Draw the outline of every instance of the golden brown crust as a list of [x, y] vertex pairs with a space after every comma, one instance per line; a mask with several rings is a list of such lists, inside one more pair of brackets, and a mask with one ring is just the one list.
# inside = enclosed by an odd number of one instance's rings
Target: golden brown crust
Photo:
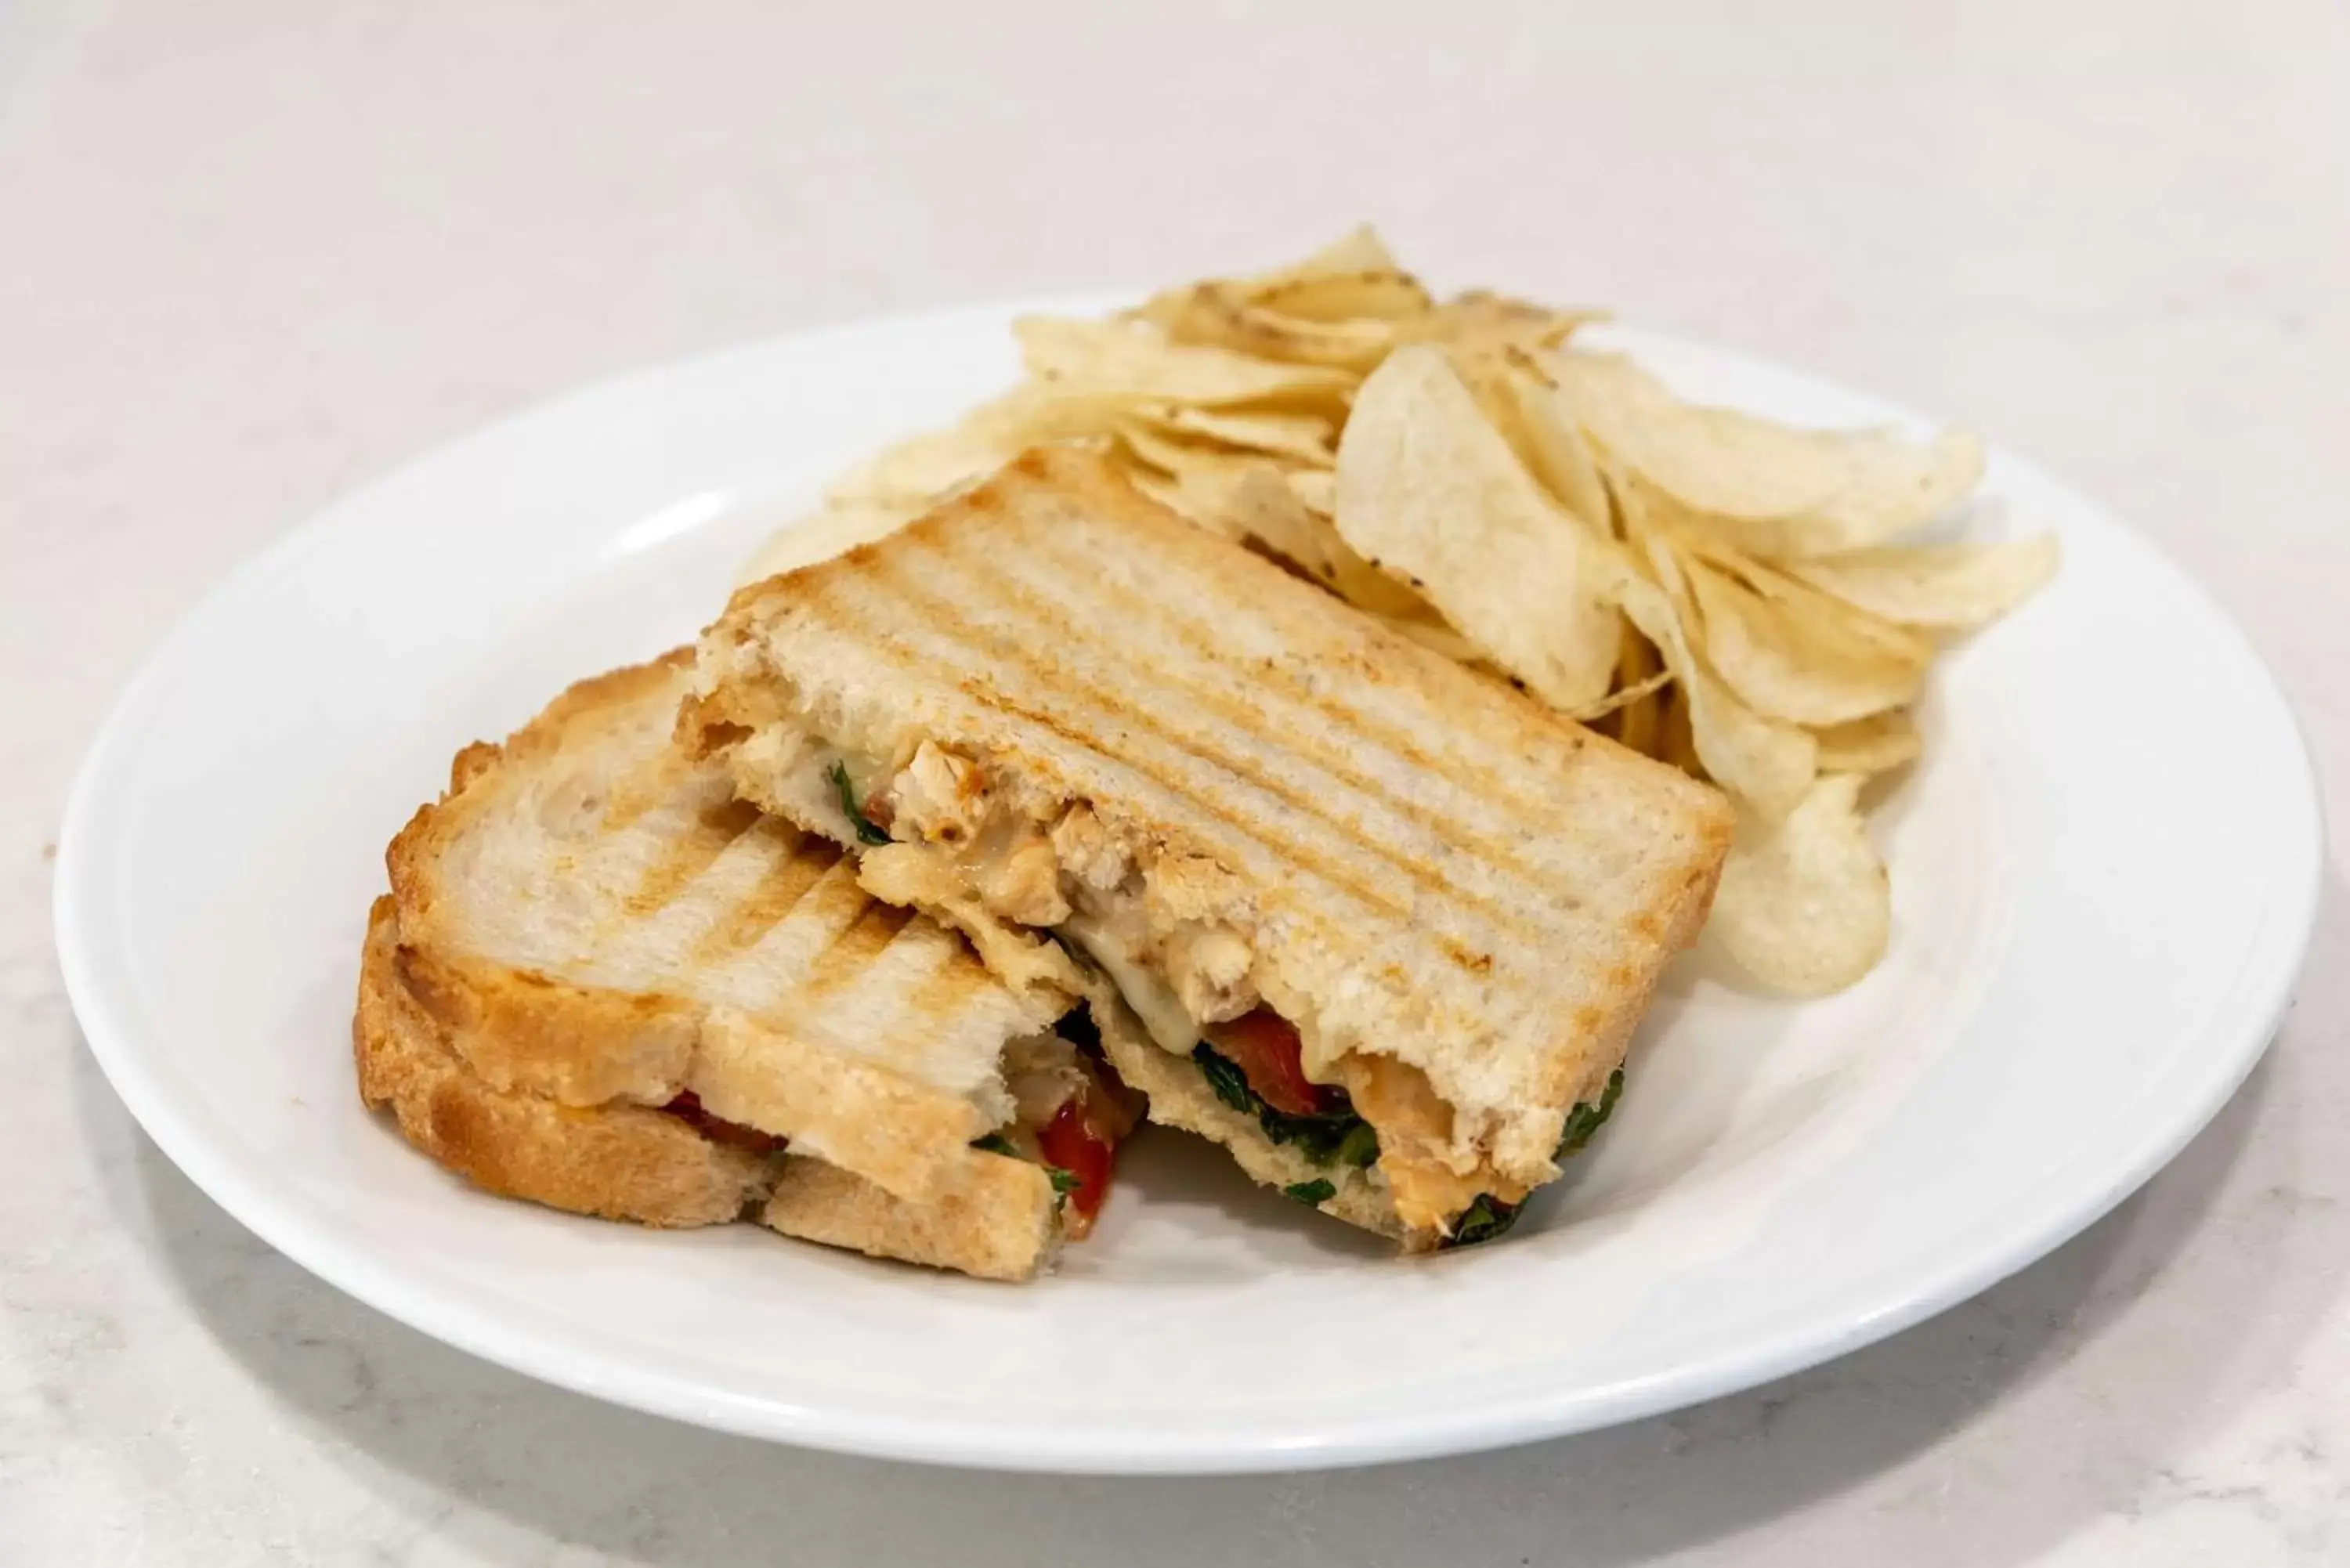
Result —
[[1018, 1282], [1032, 1277], [1050, 1262], [1059, 1240], [1058, 1201], [1042, 1168], [1015, 1158], [973, 1150], [958, 1179], [935, 1199], [920, 1205], [895, 1198], [872, 1183], [821, 1162], [789, 1156], [761, 1219], [783, 1234], [919, 1264], [951, 1269], [983, 1278]]
[[391, 899], [383, 897], [371, 909], [352, 1036], [362, 1098], [372, 1108], [390, 1109], [408, 1141], [445, 1167], [490, 1191], [570, 1211], [662, 1227], [692, 1227], [734, 1220], [766, 1193], [773, 1180], [776, 1161], [711, 1141], [679, 1117], [638, 1106], [574, 1107], [534, 1096], [497, 1090], [469, 1069], [440, 1038], [432, 1020], [399, 981], [397, 920]]
[[800, 1129], [792, 1136], [798, 1150], [861, 1174], [910, 1199], [930, 1197], [972, 1141], [991, 1129], [971, 1101], [938, 1093], [852, 1057], [815, 1049], [796, 1037], [779, 1034], [736, 1012], [713, 1011], [703, 1023], [691, 1082], [706, 1110], [725, 1119], [754, 1127]]
[[684, 1086], [700, 1029], [699, 1012], [676, 999], [576, 987], [516, 969], [402, 948], [398, 961], [400, 977], [417, 1004], [430, 1013], [452, 1048], [493, 1087], [543, 1096], [570, 1106], [593, 1106], [617, 1100], [655, 1106], [668, 1103]]

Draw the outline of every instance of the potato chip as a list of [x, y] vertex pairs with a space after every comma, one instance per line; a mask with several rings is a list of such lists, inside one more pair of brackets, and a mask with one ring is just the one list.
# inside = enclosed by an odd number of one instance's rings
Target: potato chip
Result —
[[1601, 590], [1654, 645], [1672, 676], [1689, 724], [1690, 751], [1706, 776], [1765, 816], [1776, 816], [1794, 805], [1816, 773], [1817, 744], [1804, 729], [1760, 715], [1739, 700], [1700, 659], [1684, 631], [1682, 617], [1675, 603], [1675, 590], [1683, 587], [1669, 552], [1659, 547], [1652, 553], [1651, 565], [1669, 587], [1648, 580], [1634, 568], [1627, 555], [1605, 551], [1602, 558], [1611, 560], [1614, 578]]
[[1878, 544], [1930, 522], [1974, 487], [1983, 469], [1981, 445], [1972, 436], [1950, 431], [1922, 445], [1885, 431], [1834, 431], [1800, 429], [1731, 410], [1685, 403], [1657, 379], [1621, 355], [1579, 352], [1555, 357], [1555, 372], [1586, 431], [1620, 462], [1728, 533], [1740, 546], [1770, 559], [1826, 555]]
[[1208, 442], [1187, 441], [1167, 433], [1146, 420], [1122, 418], [1113, 426], [1115, 436], [1141, 460], [1167, 472], [1180, 476], [1195, 471], [1227, 477], [1268, 462], [1259, 454], [1238, 451]]
[[2053, 535], [2018, 540], [1880, 547], [1789, 564], [1788, 571], [1836, 597], [1893, 622], [1949, 630], [1971, 630], [2002, 616], [2050, 579], [2057, 567], [2058, 549]]
[[1640, 693], [1619, 706], [1612, 732], [1618, 742], [1649, 756], [1660, 756], [1665, 705], [1669, 699], [1670, 674], [1646, 639], [1627, 619], [1621, 639], [1617, 678], [1618, 696], [1629, 691]]
[[1577, 722], [1588, 724], [1617, 713], [1657, 696], [1671, 682], [1670, 671], [1659, 670], [1630, 685], [1619, 685], [1609, 694], [1572, 715]]
[[1517, 447], [1532, 471], [1570, 513], [1593, 531], [1606, 535], [1610, 529], [1610, 506], [1596, 462], [1563, 393], [1533, 354], [1514, 349], [1505, 357], [1509, 369], [1507, 384]]
[[1708, 660], [1742, 701], [1762, 715], [1811, 726], [1839, 724], [1914, 701], [1924, 677], [1925, 659], [1904, 659], [1847, 640], [1839, 645], [1828, 622], [1795, 616], [1712, 566], [1695, 561], [1685, 572], [1703, 625], [1703, 645]]
[[1929, 664], [1938, 649], [1927, 633], [1884, 618], [1819, 588], [1782, 566], [1770, 565], [1734, 548], [1681, 533], [1676, 541], [1687, 553], [1726, 572], [1802, 623], [1807, 635], [1842, 656], [1853, 659], [1882, 658], [1920, 667]]
[[1686, 694], [1677, 686], [1669, 685], [1658, 693], [1661, 701], [1658, 750], [1653, 753], [1659, 759], [1695, 777], [1710, 777], [1697, 754]]
[[1435, 308], [1434, 302], [1418, 279], [1399, 270], [1367, 270], [1358, 272], [1325, 274], [1257, 286], [1249, 291], [1251, 302], [1291, 317], [1312, 321], [1333, 322], [1362, 317], [1401, 323], [1427, 315]]
[[[1212, 531], [1254, 542], [1359, 608], [1382, 617], [1438, 617], [1421, 596], [1368, 565], [1340, 537], [1328, 517], [1305, 506], [1280, 469], [1260, 459], [1188, 448], [1144, 434], [1138, 444], [1151, 464], [1135, 474], [1139, 488]], [[1169, 473], [1169, 482], [1156, 479], [1159, 470]]]
[[1339, 402], [1357, 379], [1345, 370], [1326, 366], [1280, 363], [1208, 346], [1173, 344], [1148, 323], [1023, 317], [1014, 327], [1029, 374], [1076, 389], [1124, 392], [1148, 399], [1211, 405], [1222, 405], [1302, 396]]
[[1175, 404], [1142, 405], [1136, 416], [1180, 436], [1206, 439], [1252, 452], [1277, 455], [1326, 467], [1335, 462], [1335, 443], [1332, 421], [1318, 415], [1219, 410]]
[[1039, 443], [1105, 434], [1135, 401], [1122, 395], [1090, 392], [1058, 392], [1028, 383], [977, 407], [954, 427], [919, 435], [891, 446], [838, 477], [827, 490], [828, 499], [844, 503], [902, 503], [935, 499], [995, 470], [1021, 452]]
[[1295, 280], [1354, 274], [1399, 271], [1399, 262], [1370, 223], [1361, 223], [1293, 266], [1261, 275], [1252, 281], [1256, 288], [1266, 291], [1277, 289]]
[[1861, 775], [1837, 773], [1819, 778], [1784, 816], [1771, 820], [1743, 815], [1714, 902], [1711, 926], [1742, 968], [1764, 983], [1801, 995], [1825, 995], [1856, 981], [1871, 969], [1886, 950], [1890, 930], [1890, 889], [1885, 868], [1868, 839], [1857, 808]]
[[1277, 470], [1261, 463], [1231, 477], [1219, 503], [1223, 514], [1251, 536], [1297, 565], [1357, 607], [1384, 618], [1415, 618], [1438, 622], [1441, 618], [1421, 595], [1375, 568], [1346, 543], [1329, 518], [1305, 508]]
[[970, 423], [918, 436], [888, 448], [838, 477], [827, 490], [827, 500], [842, 505], [922, 503], [997, 469], [1024, 444], [993, 429]]
[[1606, 317], [1604, 311], [1560, 310], [1482, 290], [1470, 290], [1440, 305], [1410, 327], [1409, 336], [1474, 352], [1540, 352], [1555, 348], [1581, 326]]
[[1814, 732], [1818, 746], [1818, 765], [1822, 773], [1875, 774], [1903, 766], [1916, 760], [1922, 752], [1922, 740], [1914, 720], [1908, 710], [1897, 709]]
[[1195, 487], [1188, 490], [1182, 481], [1145, 466], [1129, 467], [1125, 476], [1141, 493], [1205, 530], [1237, 541], [1244, 536], [1221, 507], [1217, 497], [1203, 494]]
[[1220, 348], [1265, 360], [1338, 368], [1364, 373], [1384, 358], [1398, 340], [1395, 324], [1375, 317], [1322, 320], [1291, 315], [1253, 301], [1236, 285], [1207, 284], [1194, 287], [1180, 303], [1155, 312], [1151, 317], [1170, 344]]
[[1440, 620], [1418, 615], [1389, 615], [1367, 612], [1392, 631], [1461, 664], [1492, 670], [1475, 646]]
[[1485, 417], [1440, 348], [1424, 346], [1397, 351], [1362, 386], [1341, 439], [1336, 474], [1338, 533], [1367, 561], [1409, 584], [1500, 666], [1553, 705], [1571, 713], [1605, 698], [1612, 683], [1619, 637], [1617, 617], [1595, 595], [1587, 564], [1591, 544], [1571, 517], [1552, 504]]
[[1247, 277], [1207, 279], [1159, 292], [1127, 316], [1155, 326], [1177, 340], [1212, 340], [1217, 302], [1267, 307], [1287, 317], [1311, 322], [1336, 323], [1363, 318], [1398, 322], [1425, 316], [1434, 306], [1424, 287], [1397, 265], [1382, 241], [1365, 224], [1297, 264]]
[[836, 557], [858, 545], [881, 539], [930, 509], [925, 502], [901, 504], [867, 503], [829, 504], [815, 513], [780, 528], [737, 574], [737, 586], [745, 585]]
[[1301, 503], [1326, 518], [1332, 516], [1336, 510], [1336, 472], [1296, 470], [1285, 473], [1286, 482]]

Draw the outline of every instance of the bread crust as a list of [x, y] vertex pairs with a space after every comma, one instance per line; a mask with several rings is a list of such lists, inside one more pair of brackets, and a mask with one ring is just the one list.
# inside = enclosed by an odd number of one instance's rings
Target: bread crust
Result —
[[361, 1096], [370, 1108], [390, 1111], [410, 1143], [485, 1190], [573, 1212], [671, 1229], [731, 1222], [764, 1199], [779, 1168], [777, 1160], [717, 1143], [676, 1116], [633, 1106], [577, 1106], [494, 1086], [476, 1073], [442, 1040], [432, 1016], [403, 986], [399, 977], [397, 915], [388, 896], [370, 909], [352, 1038]]
[[931, 1203], [912, 1204], [894, 1198], [877, 1186], [823, 1162], [789, 1156], [760, 1219], [784, 1235], [926, 1266], [944, 1268], [987, 1279], [1016, 1282], [1033, 1277], [1049, 1265], [1060, 1246], [1059, 1201], [1043, 1168], [1017, 1158], [972, 1150], [963, 1169]]
[[[583, 1214], [674, 1228], [758, 1218], [785, 1234], [994, 1279], [1026, 1279], [1049, 1263], [1060, 1241], [1060, 1199], [1041, 1167], [970, 1148], [1011, 1106], [997, 1062], [1004, 1039], [1050, 1024], [1050, 1011], [1013, 1000], [951, 937], [862, 894], [837, 850], [731, 802], [722, 776], [673, 755], [668, 741], [688, 665], [685, 651], [577, 683], [504, 742], [467, 745], [452, 761], [449, 792], [417, 813], [386, 853], [392, 889], [370, 909], [352, 1033], [359, 1094], [420, 1150], [486, 1190]], [[956, 1093], [841, 1047], [866, 1028], [908, 1035], [920, 1066], [924, 1032], [990, 1054], [977, 1092]], [[563, 971], [485, 957], [480, 905], [499, 913], [508, 882], [546, 908], [533, 919], [571, 922], [541, 945], [586, 955]], [[705, 1116], [792, 1141], [792, 1153], [761, 1151], [662, 1108], [690, 1089]], [[618, 836], [641, 822], [652, 859], [623, 865], [633, 884], [609, 888]], [[713, 889], [711, 878], [727, 855], [742, 875]], [[718, 999], [764, 998], [768, 1012]], [[593, 983], [626, 972], [644, 984]]]

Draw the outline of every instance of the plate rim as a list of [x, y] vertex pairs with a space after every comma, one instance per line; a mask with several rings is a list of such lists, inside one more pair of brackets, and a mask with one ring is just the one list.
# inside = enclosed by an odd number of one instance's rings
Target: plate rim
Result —
[[[1252, 1439], [1177, 1434], [1104, 1450], [1097, 1434], [1009, 1443], [1001, 1427], [818, 1408], [692, 1390], [672, 1376], [536, 1339], [415, 1281], [391, 1256], [341, 1243], [331, 1229], [312, 1228], [265, 1182], [242, 1174], [205, 1126], [209, 1111], [176, 1101], [116, 1008], [101, 967], [85, 842], [111, 763], [185, 649], [230, 601], [333, 533], [345, 504], [456, 449], [641, 381], [834, 338], [1041, 309], [1095, 310], [1108, 295], [1091, 292], [869, 317], [753, 340], [604, 375], [536, 397], [359, 480], [239, 562], [191, 607], [141, 661], [112, 702], [75, 773], [58, 835], [50, 912], [66, 992], [93, 1058], [145, 1134], [208, 1197], [281, 1254], [342, 1292], [443, 1343], [533, 1378], [651, 1414], [744, 1436], [872, 1457], [982, 1469], [1069, 1473], [1204, 1474], [1333, 1468], [1476, 1451], [1614, 1425], [1711, 1399], [1798, 1372], [1897, 1333], [1991, 1287], [2080, 1233], [2144, 1184], [2206, 1127], [2262, 1058], [2292, 999], [2323, 898], [2326, 838], [2324, 800], [2306, 727], [2290, 694], [2232, 614], [2155, 538], [2003, 443], [1991, 447], [1993, 458], [2083, 501], [2148, 557], [2234, 646], [2282, 714], [2301, 766], [2285, 784], [2296, 806], [2289, 832], [2307, 850], [2296, 885], [2272, 904], [2268, 928], [2205, 1030], [2221, 1045], [2182, 1110], [2043, 1220], [1909, 1287], [1878, 1291], [1876, 1304], [1639, 1378], [1487, 1401], [1470, 1409], [1393, 1416], [1305, 1435], [1287, 1430]], [[1802, 369], [1669, 331], [1627, 326], [1638, 339], [1690, 351], [1730, 368], [1803, 381], [1918, 420], [1907, 406]]]

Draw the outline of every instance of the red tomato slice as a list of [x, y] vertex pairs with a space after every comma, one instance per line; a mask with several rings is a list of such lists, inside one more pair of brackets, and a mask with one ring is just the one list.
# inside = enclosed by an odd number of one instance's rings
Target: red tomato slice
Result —
[[682, 1090], [661, 1109], [682, 1119], [714, 1142], [745, 1149], [754, 1154], [769, 1154], [786, 1148], [788, 1139], [708, 1114], [693, 1091]]
[[1313, 1116], [1328, 1108], [1326, 1091], [1306, 1077], [1302, 1067], [1300, 1037], [1295, 1027], [1268, 1008], [1260, 1007], [1238, 1019], [1212, 1026], [1208, 1032], [1211, 1044], [1242, 1069], [1253, 1091], [1273, 1109], [1293, 1116]]
[[1086, 1095], [1077, 1095], [1065, 1102], [1050, 1122], [1038, 1134], [1039, 1152], [1045, 1162], [1070, 1173], [1076, 1182], [1067, 1194], [1063, 1228], [1071, 1239], [1080, 1239], [1089, 1231], [1108, 1189], [1115, 1157], [1114, 1143], [1101, 1137], [1086, 1115]]

